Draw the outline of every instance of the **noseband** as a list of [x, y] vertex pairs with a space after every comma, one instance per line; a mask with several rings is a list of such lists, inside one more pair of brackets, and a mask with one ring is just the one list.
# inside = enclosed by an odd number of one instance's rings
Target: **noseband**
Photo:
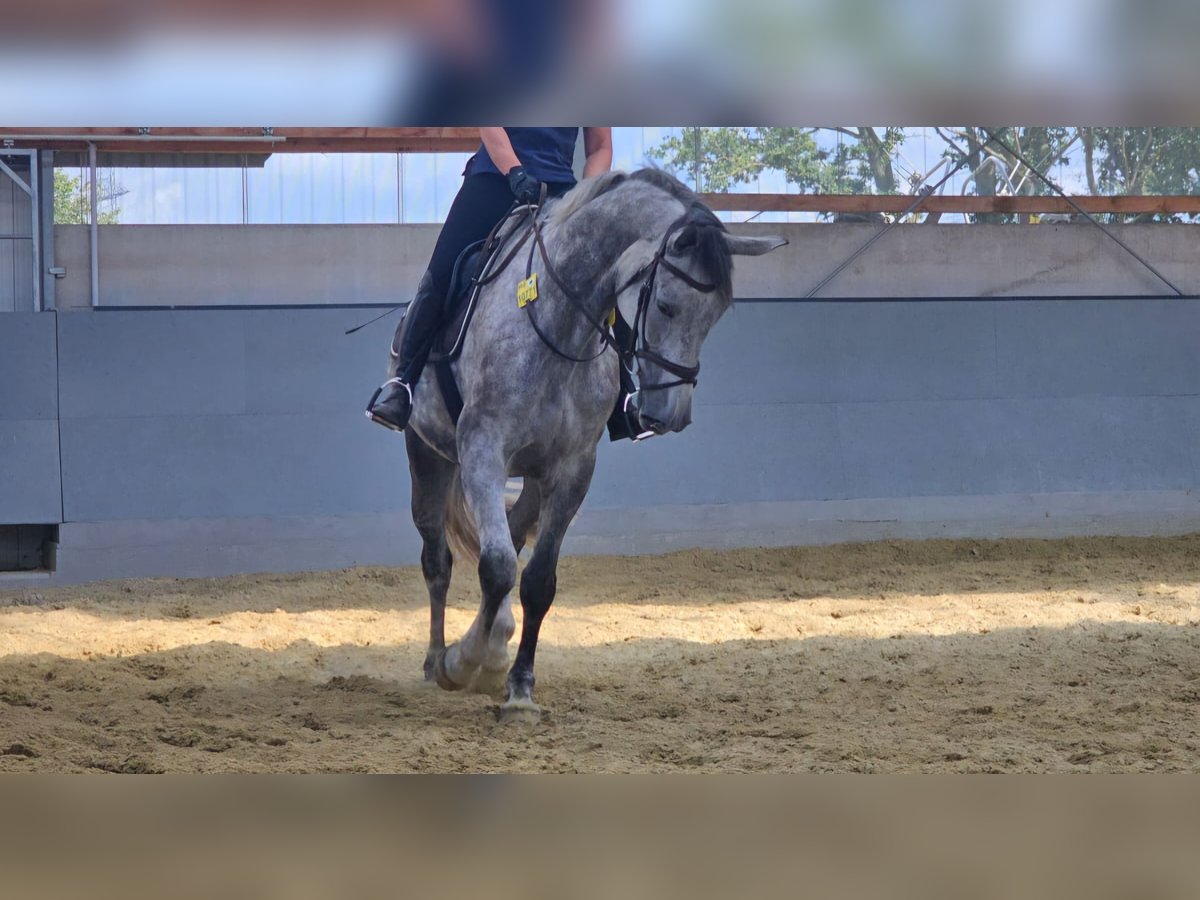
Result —
[[658, 270], [660, 266], [670, 274], [683, 281], [694, 289], [704, 293], [711, 293], [720, 286], [698, 281], [666, 259], [667, 246], [671, 237], [688, 224], [685, 217], [673, 223], [664, 236], [652, 260], [640, 270], [618, 291], [618, 295], [640, 278], [644, 279], [640, 288], [637, 309], [632, 325], [629, 345], [621, 350], [622, 361], [632, 376], [632, 361], [637, 360], [647, 360], [671, 375], [676, 376], [676, 380], [649, 384], [639, 384], [639, 391], [660, 390], [687, 384], [696, 386], [700, 366], [684, 366], [667, 359], [650, 347], [646, 338], [645, 325], [649, 306], [654, 296]]

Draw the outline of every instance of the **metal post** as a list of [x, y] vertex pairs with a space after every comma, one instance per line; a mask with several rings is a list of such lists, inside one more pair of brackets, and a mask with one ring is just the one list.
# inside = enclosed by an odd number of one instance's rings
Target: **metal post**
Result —
[[54, 205], [54, 150], [41, 150], [38, 155], [40, 160], [39, 173], [41, 196], [39, 205], [41, 262], [40, 282], [42, 293], [42, 310], [51, 310], [57, 307], [56, 277], [51, 275], [50, 270], [55, 264]]
[[35, 149], [30, 156], [30, 181], [33, 281], [33, 308], [36, 313], [44, 310], [43, 293], [43, 275], [44, 271], [41, 261], [41, 186], [40, 153]]
[[99, 306], [98, 236], [98, 196], [97, 173], [97, 148], [95, 143], [88, 143], [88, 154], [90, 173], [90, 257], [91, 279], [91, 305], [94, 309]]

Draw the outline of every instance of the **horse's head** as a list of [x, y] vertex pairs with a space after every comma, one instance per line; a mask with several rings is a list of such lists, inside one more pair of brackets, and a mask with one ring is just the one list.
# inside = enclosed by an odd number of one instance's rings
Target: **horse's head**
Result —
[[[635, 334], [635, 354], [638, 389], [630, 402], [643, 429], [658, 434], [682, 431], [691, 421], [692, 396], [699, 372], [701, 346], [714, 324], [732, 303], [732, 256], [737, 255], [759, 256], [788, 243], [781, 236], [752, 237], [729, 234], [707, 208], [695, 207], [672, 225], [658, 242], [645, 242], [628, 255], [642, 263], [626, 263], [633, 271], [617, 300], [624, 321], [632, 324]], [[651, 244], [653, 256], [645, 260]]]

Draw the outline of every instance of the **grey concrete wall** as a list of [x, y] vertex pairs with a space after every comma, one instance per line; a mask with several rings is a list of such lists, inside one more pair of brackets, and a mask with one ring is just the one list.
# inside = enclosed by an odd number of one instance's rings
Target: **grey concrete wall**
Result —
[[[1158, 279], [1096, 227], [1084, 223], [1053, 225], [909, 225], [892, 228], [819, 293], [821, 297], [959, 297], [1139, 294], [1170, 292]], [[733, 229], [753, 233], [782, 233], [791, 243], [763, 259], [739, 263], [738, 296], [801, 298], [877, 232], [874, 225], [799, 224], [738, 226]], [[1187, 293], [1200, 293], [1200, 229], [1183, 225], [1112, 226], [1110, 230]]]
[[59, 564], [63, 574], [116, 575], [132, 570], [187, 574], [244, 569], [308, 568], [411, 558], [411, 540], [402, 528], [364, 529], [360, 523], [405, 510], [407, 485], [402, 441], [365, 421], [361, 407], [382, 375], [391, 322], [383, 322], [348, 338], [341, 332], [362, 319], [361, 310], [307, 310], [60, 313], [64, 518]]
[[0, 314], [0, 525], [54, 524], [62, 520], [61, 486], [59, 460], [58, 386], [55, 315], [51, 313], [29, 313], [10, 312]]
[[[351, 303], [394, 303], [407, 301], [425, 268], [440, 229], [437, 225], [376, 226], [370, 225], [190, 226], [103, 226], [99, 228], [100, 292], [102, 306], [211, 306], [256, 304], [309, 305]], [[66, 277], [56, 283], [59, 309], [80, 309], [90, 307], [90, 251], [88, 229], [83, 226], [59, 226], [55, 229], [57, 264], [67, 269]]]
[[[199, 306], [261, 304], [394, 303], [407, 300], [427, 262], [439, 226], [107, 226], [99, 229], [102, 306]], [[1086, 224], [1021, 226], [910, 225], [894, 228], [820, 293], [825, 297], [926, 297], [1137, 294], [1166, 292], [1167, 288], [1100, 231]], [[738, 293], [743, 298], [801, 298], [876, 232], [871, 225], [787, 224], [735, 226], [736, 231], [784, 234], [791, 244], [767, 257], [739, 262]], [[1115, 232], [1187, 293], [1200, 293], [1200, 228], [1164, 224], [1115, 227]], [[57, 283], [59, 308], [84, 308], [90, 304], [88, 233], [84, 226], [56, 227], [57, 263], [67, 268], [67, 277]]]
[[[601, 458], [589, 507], [601, 514], [580, 532], [618, 540], [617, 527], [650, 535], [655, 547], [805, 542], [907, 536], [1103, 533], [1152, 533], [1200, 528], [1200, 305], [1190, 301], [1138, 300], [1036, 301], [996, 300], [983, 302], [812, 304], [745, 303], [719, 323], [704, 351], [705, 377], [698, 390], [694, 425], [678, 440], [612, 446]], [[626, 541], [626, 549], [648, 546], [639, 534]]]
[[[738, 305], [716, 328], [706, 349], [693, 426], [685, 434], [643, 443], [603, 445], [593, 488], [568, 544], [568, 552], [649, 552], [687, 546], [735, 546], [904, 536], [1170, 532], [1200, 529], [1200, 364], [1195, 353], [1200, 307], [1190, 301], [993, 301], [808, 304], [750, 302]], [[67, 580], [135, 574], [186, 575], [416, 561], [419, 547], [407, 515], [408, 477], [401, 439], [364, 422], [360, 407], [380, 376], [390, 321], [344, 338], [360, 310], [295, 310], [60, 313], [63, 513], [58, 577]]]
[[[797, 230], [781, 256], [739, 262], [737, 294], [768, 299], [739, 303], [718, 325], [706, 346], [693, 426], [681, 436], [603, 446], [592, 490], [567, 543], [568, 552], [652, 552], [682, 547], [802, 543], [894, 537], [1165, 533], [1200, 529], [1200, 304], [1177, 300], [980, 300], [831, 303], [771, 302], [816, 281], [866, 235], [857, 227], [814, 226]], [[62, 522], [58, 580], [135, 575], [193, 575], [416, 561], [419, 545], [407, 515], [408, 478], [401, 438], [365, 423], [360, 408], [380, 378], [394, 317], [346, 338], [341, 332], [365, 318], [362, 310], [312, 307], [274, 310], [107, 311], [0, 317], [0, 386], [0, 434], [25, 450], [0, 461], [0, 523]], [[954, 253], [889, 262], [891, 239], [974, 241], [968, 228], [919, 227], [890, 232], [866, 257], [855, 282], [864, 295], [902, 294], [925, 276], [929, 294], [1079, 292], [1084, 287], [1109, 295], [1153, 286], [1077, 225], [994, 230], [1005, 251], [993, 258], [982, 245], [961, 244]], [[1197, 289], [1187, 259], [1196, 229], [1149, 226], [1125, 231], [1186, 289]], [[1043, 258], [1047, 241], [1058, 241], [1064, 264], [1030, 283], [1025, 265]], [[821, 259], [799, 242], [828, 240]], [[9, 421], [39, 433], [19, 435]], [[30, 460], [53, 463], [32, 472]]]

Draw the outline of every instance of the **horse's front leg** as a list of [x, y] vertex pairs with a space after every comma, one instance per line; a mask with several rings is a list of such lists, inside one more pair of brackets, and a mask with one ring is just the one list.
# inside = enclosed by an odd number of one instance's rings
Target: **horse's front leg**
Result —
[[430, 600], [430, 637], [424, 664], [425, 680], [432, 681], [434, 677], [434, 663], [444, 648], [444, 622], [446, 599], [452, 571], [452, 556], [446, 540], [445, 525], [448, 498], [457, 467], [437, 454], [410, 429], [405, 431], [412, 486], [412, 517], [422, 540], [421, 564]]
[[557, 563], [566, 530], [586, 495], [595, 466], [595, 447], [590, 447], [582, 455], [560, 466], [558, 471], [541, 483], [541, 508], [538, 520], [538, 534], [532, 555], [522, 575], [520, 593], [523, 616], [523, 626], [516, 659], [507, 679], [507, 698], [501, 709], [501, 718], [507, 721], [536, 722], [541, 710], [533, 700], [535, 652], [541, 624], [555, 597]]
[[482, 597], [477, 616], [461, 640], [447, 648], [435, 666], [435, 676], [440, 686], [453, 690], [467, 688], [482, 693], [497, 694], [502, 691], [508, 663], [508, 645], [515, 629], [510, 594], [516, 579], [517, 556], [505, 509], [504, 490], [508, 464], [496, 446], [479, 450], [460, 449], [461, 480], [465, 502], [478, 530], [480, 542], [479, 577]]

